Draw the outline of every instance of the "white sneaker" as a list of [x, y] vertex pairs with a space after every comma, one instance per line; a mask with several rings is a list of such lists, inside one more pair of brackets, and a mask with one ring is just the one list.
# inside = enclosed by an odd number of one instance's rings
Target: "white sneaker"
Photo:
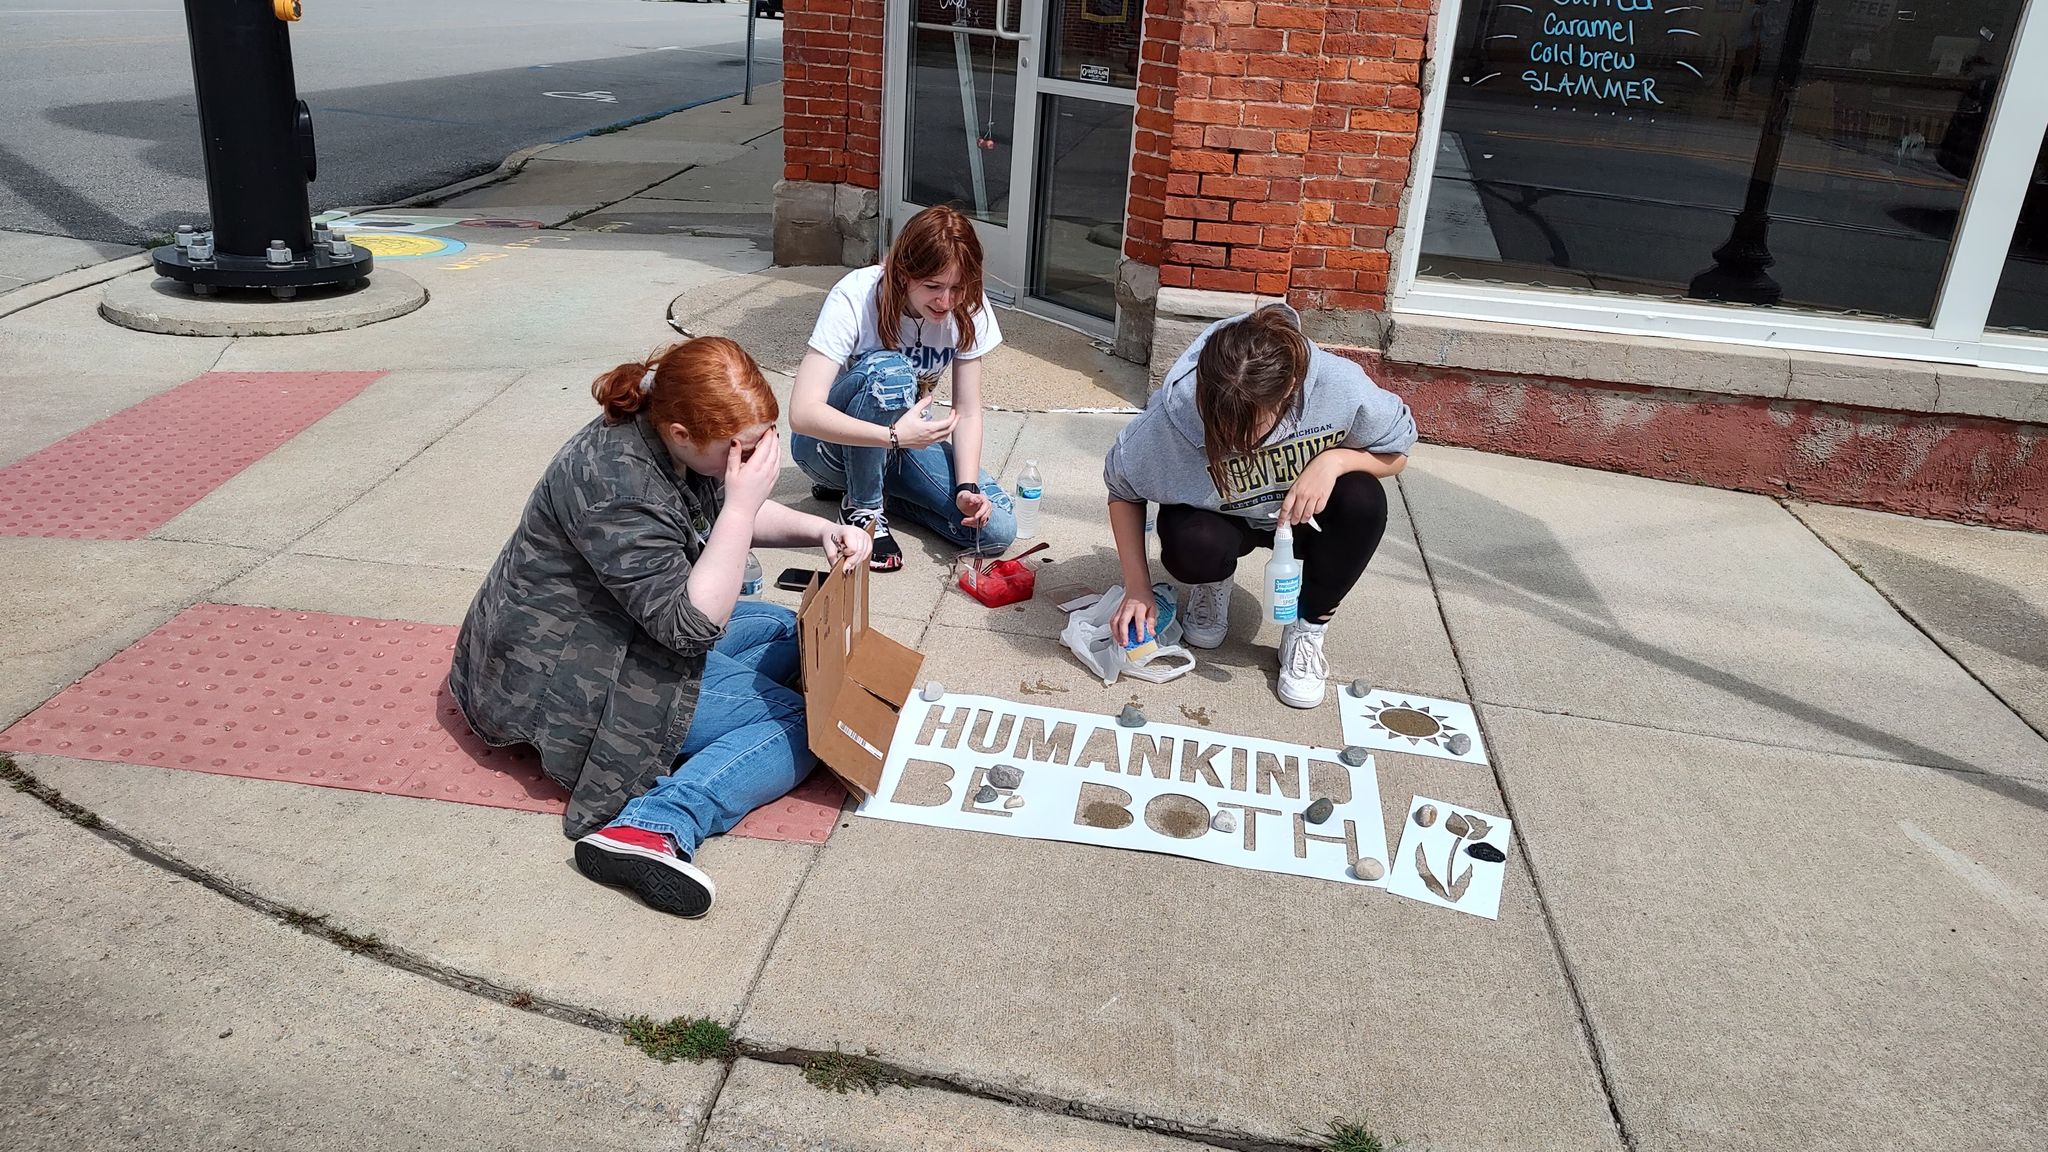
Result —
[[1214, 649], [1222, 644], [1227, 634], [1229, 598], [1234, 585], [1230, 580], [1212, 583], [1188, 585], [1185, 612], [1182, 620], [1184, 639], [1188, 645], [1203, 649]]
[[1324, 702], [1327, 686], [1328, 668], [1323, 649], [1326, 626], [1298, 620], [1284, 626], [1279, 651], [1278, 695], [1283, 702], [1292, 707], [1306, 709], [1318, 707]]

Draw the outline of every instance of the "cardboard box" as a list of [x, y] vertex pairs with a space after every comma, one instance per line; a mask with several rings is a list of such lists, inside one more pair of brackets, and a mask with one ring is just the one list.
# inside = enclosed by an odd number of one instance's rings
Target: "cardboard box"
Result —
[[878, 786], [902, 706], [914, 692], [923, 654], [869, 628], [869, 570], [864, 563], [850, 574], [837, 564], [822, 581], [815, 579], [804, 595], [799, 613], [802, 688], [805, 696], [809, 747], [856, 796], [872, 795]]

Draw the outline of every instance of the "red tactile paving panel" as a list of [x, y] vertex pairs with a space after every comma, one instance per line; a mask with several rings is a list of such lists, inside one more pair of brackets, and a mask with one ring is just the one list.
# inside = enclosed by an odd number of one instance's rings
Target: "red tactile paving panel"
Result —
[[[156, 766], [549, 813], [563, 812], [566, 794], [540, 771], [531, 749], [492, 749], [472, 734], [445, 692], [456, 627], [203, 603], [185, 611], [44, 704], [0, 735], [0, 750]], [[788, 797], [750, 813], [731, 834], [763, 839], [823, 843], [837, 820], [845, 791], [821, 769]]]
[[0, 536], [102, 539], [141, 539], [362, 391], [384, 372], [212, 372], [119, 412], [0, 471]]

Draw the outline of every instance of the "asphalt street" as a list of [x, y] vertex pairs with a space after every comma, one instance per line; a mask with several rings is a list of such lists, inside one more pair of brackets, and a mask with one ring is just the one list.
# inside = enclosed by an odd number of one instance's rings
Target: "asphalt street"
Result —
[[[491, 169], [514, 150], [736, 93], [742, 88], [746, 11], [741, 3], [684, 3], [632, 0], [306, 0], [303, 20], [291, 30], [299, 94], [313, 108], [320, 172], [311, 192], [315, 209], [389, 202]], [[182, 5], [161, 0], [0, 0], [0, 70], [10, 97], [0, 103], [0, 228], [135, 243], [205, 217], [206, 194]], [[757, 24], [756, 82], [779, 79], [781, 22], [765, 18]]]

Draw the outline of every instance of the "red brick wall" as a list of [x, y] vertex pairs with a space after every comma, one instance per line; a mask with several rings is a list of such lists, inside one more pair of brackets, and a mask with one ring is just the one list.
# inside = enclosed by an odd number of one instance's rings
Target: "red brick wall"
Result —
[[789, 0], [785, 5], [784, 47], [785, 179], [878, 188], [882, 107], [883, 4], [876, 0]]
[[1165, 253], [1162, 231], [1174, 118], [1173, 111], [1178, 82], [1182, 29], [1182, 0], [1145, 0], [1144, 28], [1138, 77], [1133, 160], [1129, 186], [1124, 255], [1153, 267], [1163, 264]]
[[1420, 70], [1430, 24], [1430, 0], [1329, 0], [1324, 25], [1322, 73], [1318, 81], [1289, 295], [1295, 307], [1381, 311], [1385, 308], [1391, 259], [1388, 236], [1398, 223], [1400, 200], [1409, 175], [1421, 107]]
[[[1420, 119], [1419, 71], [1429, 26], [1429, 0], [1182, 0], [1180, 53], [1174, 81], [1164, 207], [1161, 285], [1286, 296], [1300, 308], [1383, 309], [1391, 260], [1388, 248]], [[1140, 158], [1146, 137], [1145, 89], [1140, 86]], [[1134, 237], [1140, 236], [1134, 183]]]

